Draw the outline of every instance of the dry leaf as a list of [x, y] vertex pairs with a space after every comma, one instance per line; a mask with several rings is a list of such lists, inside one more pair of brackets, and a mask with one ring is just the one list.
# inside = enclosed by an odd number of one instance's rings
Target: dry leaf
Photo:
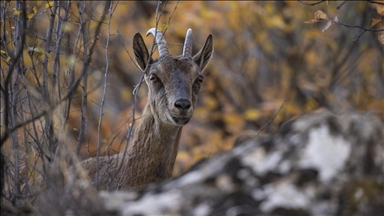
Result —
[[382, 21], [381, 19], [373, 18], [372, 17], [372, 21], [370, 27], [370, 28], [377, 24], [378, 23]]
[[260, 118], [261, 116], [261, 112], [257, 109], [248, 109], [244, 114], [244, 118], [247, 120], [256, 120]]
[[18, 15], [21, 14], [22, 10], [15, 10], [14, 13], [14, 15]]
[[323, 32], [329, 28], [332, 24], [333, 23], [332, 20], [328, 20], [325, 26], [323, 27], [322, 32]]
[[384, 16], [384, 5], [382, 5], [376, 4], [376, 9], [378, 14], [382, 16]]
[[320, 20], [327, 20], [328, 18], [326, 14], [322, 11], [321, 10], [317, 10], [314, 15], [314, 18]]
[[319, 21], [318, 19], [310, 19], [312, 20], [304, 21], [304, 23], [308, 24], [320, 22]]
[[44, 51], [36, 47], [28, 47], [27, 51], [35, 54], [39, 55], [39, 56], [45, 53]]
[[67, 22], [65, 22], [62, 27], [63, 31], [66, 32], [70, 32], [71, 31], [71, 27], [69, 23]]
[[35, 15], [34, 13], [27, 13], [26, 16], [27, 21], [28, 20], [33, 18]]
[[384, 35], [380, 35], [379, 37], [378, 35], [378, 39], [381, 44], [384, 45]]
[[45, 7], [47, 8], [45, 9], [51, 8], [52, 7], [54, 2], [52, 1], [50, 2], [48, 2]]
[[37, 12], [37, 7], [35, 6], [33, 6], [32, 9], [33, 14], [36, 14]]
[[165, 30], [169, 28], [169, 25], [167, 24], [163, 24], [162, 29]]

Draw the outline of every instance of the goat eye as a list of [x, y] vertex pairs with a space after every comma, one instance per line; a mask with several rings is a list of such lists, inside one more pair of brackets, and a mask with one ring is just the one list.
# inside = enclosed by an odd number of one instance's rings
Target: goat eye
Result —
[[149, 77], [150, 81], [153, 82], [157, 81], [157, 77], [155, 75], [151, 74]]
[[200, 84], [203, 83], [204, 77], [203, 76], [199, 76], [198, 81]]

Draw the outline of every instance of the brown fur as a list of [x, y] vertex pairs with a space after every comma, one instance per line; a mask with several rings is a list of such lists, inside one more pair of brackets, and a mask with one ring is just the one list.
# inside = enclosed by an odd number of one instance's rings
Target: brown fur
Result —
[[[175, 57], [169, 54], [166, 45], [160, 44], [165, 42], [160, 31], [157, 34], [159, 48], [163, 51], [158, 60], [152, 60], [140, 34], [135, 34], [133, 47], [136, 61], [142, 70], [145, 71], [145, 80], [149, 90], [148, 97], [148, 101], [144, 111], [144, 115], [141, 123], [135, 130], [131, 146], [128, 150], [128, 153], [124, 160], [122, 169], [114, 176], [123, 157], [122, 153], [109, 157], [99, 157], [99, 179], [96, 180], [97, 173], [96, 166], [96, 158], [92, 158], [82, 162], [93, 182], [97, 182], [97, 186], [102, 189], [127, 188], [137, 188], [153, 182], [161, 181], [171, 177], [177, 153], [180, 138], [183, 125], [188, 123], [193, 114], [195, 107], [198, 93], [200, 89], [202, 73], [213, 53], [213, 40], [211, 34], [202, 49], [193, 57], [188, 55]], [[187, 50], [192, 50], [191, 41], [187, 41]], [[154, 29], [148, 31], [153, 34]], [[151, 64], [147, 67], [148, 61]]]

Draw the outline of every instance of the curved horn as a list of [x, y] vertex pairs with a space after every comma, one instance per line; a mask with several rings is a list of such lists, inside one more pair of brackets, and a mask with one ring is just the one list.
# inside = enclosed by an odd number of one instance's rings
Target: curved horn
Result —
[[192, 55], [192, 30], [190, 29], [188, 29], [186, 36], [185, 42], [184, 43], [183, 52], [183, 56], [186, 57], [191, 57]]
[[154, 35], [156, 37], [156, 41], [158, 48], [160, 57], [161, 56], [165, 55], [169, 54], [169, 53], [166, 41], [161, 31], [157, 30], [157, 32], [156, 33], [156, 28], [150, 28], [146, 34], [147, 37], [150, 34]]

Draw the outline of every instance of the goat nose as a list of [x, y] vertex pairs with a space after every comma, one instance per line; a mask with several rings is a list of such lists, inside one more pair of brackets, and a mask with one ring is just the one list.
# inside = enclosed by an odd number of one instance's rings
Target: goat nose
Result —
[[174, 106], [180, 110], [188, 110], [191, 106], [191, 102], [187, 99], [180, 99], [176, 101], [174, 105], [176, 105]]

